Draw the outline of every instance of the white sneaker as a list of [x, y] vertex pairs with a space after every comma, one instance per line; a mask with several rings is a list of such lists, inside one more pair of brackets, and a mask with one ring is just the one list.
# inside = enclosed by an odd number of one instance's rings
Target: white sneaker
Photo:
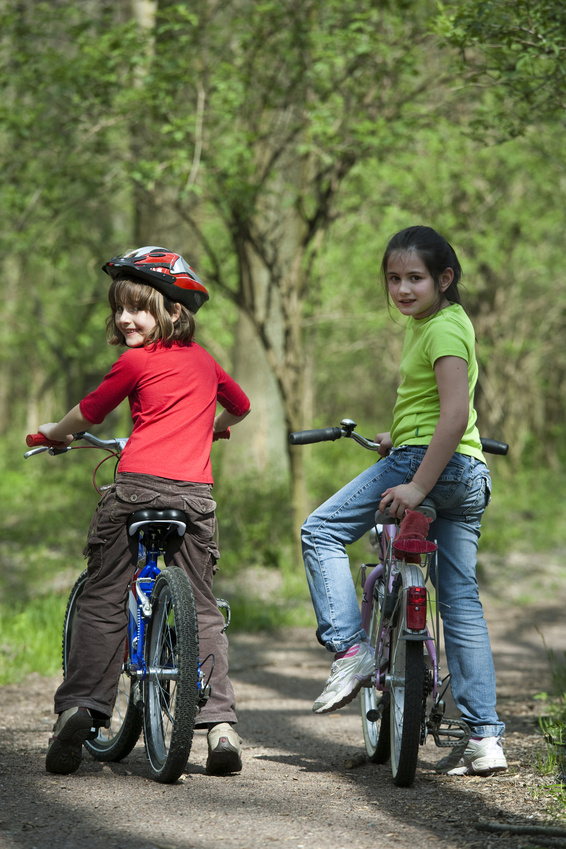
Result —
[[351, 647], [344, 656], [334, 661], [331, 667], [331, 671], [324, 690], [314, 703], [313, 712], [320, 714], [332, 711], [340, 708], [352, 701], [365, 683], [369, 682], [375, 670], [375, 658], [373, 648], [367, 643], [360, 643]]
[[481, 775], [485, 776], [507, 770], [507, 761], [503, 751], [501, 738], [492, 736], [478, 739], [470, 739], [468, 743], [461, 743], [456, 745], [448, 756], [440, 760], [436, 766], [437, 772], [449, 775]]

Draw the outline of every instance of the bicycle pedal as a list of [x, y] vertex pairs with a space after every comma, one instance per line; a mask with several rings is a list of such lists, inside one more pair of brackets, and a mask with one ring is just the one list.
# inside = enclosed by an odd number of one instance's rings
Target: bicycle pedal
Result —
[[388, 703], [388, 700], [386, 696], [383, 696], [377, 703], [375, 708], [370, 709], [366, 714], [367, 721], [374, 723], [378, 721], [381, 717]]
[[470, 730], [468, 725], [462, 720], [456, 719], [444, 718], [440, 721], [431, 721], [430, 718], [427, 724], [427, 730], [432, 734], [436, 747], [453, 747], [455, 744], [465, 740], [467, 744], [470, 736]]
[[109, 729], [111, 722], [110, 718], [100, 719], [93, 718], [91, 730], [87, 739], [95, 739], [98, 735], [101, 728]]

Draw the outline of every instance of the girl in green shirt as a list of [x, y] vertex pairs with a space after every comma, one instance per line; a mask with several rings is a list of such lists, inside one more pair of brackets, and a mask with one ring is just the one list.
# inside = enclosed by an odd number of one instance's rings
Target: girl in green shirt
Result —
[[490, 475], [483, 458], [473, 402], [477, 373], [474, 330], [460, 303], [458, 284], [463, 270], [451, 245], [431, 227], [417, 226], [400, 231], [389, 242], [381, 264], [389, 301], [408, 320], [400, 370], [401, 376], [391, 432], [376, 434], [382, 459], [336, 493], [307, 519], [302, 530], [303, 555], [321, 640], [335, 656], [326, 686], [312, 708], [317, 713], [326, 713], [348, 704], [371, 677], [376, 663], [364, 630], [345, 546], [357, 540], [374, 525], [376, 508], [399, 518], [429, 497], [435, 504], [437, 516], [430, 529], [430, 537], [439, 544], [437, 574], [433, 575], [443, 622], [446, 653], [455, 703], [470, 730], [470, 742], [457, 745], [436, 767], [445, 774], [491, 774], [508, 768], [500, 740], [505, 729], [495, 710], [495, 677], [491, 649], [476, 579], [477, 550], [482, 515], [490, 497]]

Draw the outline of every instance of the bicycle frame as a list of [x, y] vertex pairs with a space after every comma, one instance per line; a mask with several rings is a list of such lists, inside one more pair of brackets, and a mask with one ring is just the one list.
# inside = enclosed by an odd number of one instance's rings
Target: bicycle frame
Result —
[[[155, 581], [161, 571], [158, 558], [163, 555], [166, 541], [176, 524], [180, 536], [185, 530], [185, 524], [162, 520], [161, 527], [156, 527], [155, 522], [148, 520], [134, 525], [133, 532], [139, 534], [138, 569], [135, 573], [129, 587], [128, 612], [128, 629], [129, 659], [125, 670], [132, 679], [143, 680], [149, 675], [156, 675], [161, 680], [177, 680], [177, 669], [172, 666], [147, 669], [145, 642], [147, 624], [152, 614], [151, 595]], [[204, 673], [202, 669], [202, 662], [199, 658], [198, 667], [198, 699], [199, 707], [203, 707], [210, 694], [210, 685], [204, 682]]]
[[[429, 575], [429, 558], [425, 556], [425, 562], [419, 567], [406, 569], [410, 565], [401, 560], [395, 560], [392, 550], [392, 544], [398, 534], [398, 526], [394, 524], [383, 525], [379, 535], [380, 562], [376, 564], [362, 564], [361, 580], [362, 590], [361, 615], [363, 628], [368, 634], [374, 599], [375, 583], [383, 575], [386, 581], [386, 592], [389, 597], [394, 597], [394, 582], [396, 577], [406, 571], [405, 580], [400, 581], [406, 590], [414, 586], [423, 590]], [[431, 694], [436, 701], [439, 690], [440, 680], [439, 652], [437, 650], [437, 636], [439, 632], [439, 624], [437, 620], [431, 631], [429, 627], [429, 615], [421, 628], [408, 631], [405, 638], [424, 642], [431, 673]], [[378, 635], [378, 646], [383, 646], [384, 651], [377, 653], [388, 658], [389, 628], [382, 622], [381, 631]], [[385, 667], [376, 671], [375, 688], [384, 692], [390, 690]], [[431, 613], [432, 603], [427, 591], [426, 608]], [[419, 571], [423, 569], [423, 579], [419, 580]], [[406, 602], [406, 597], [400, 600], [403, 606]], [[387, 573], [387, 565], [391, 567]]]
[[156, 579], [161, 570], [158, 564], [158, 559], [160, 552], [159, 547], [150, 546], [147, 550], [140, 539], [139, 544], [139, 562], [145, 560], [145, 564], [135, 573], [129, 588], [129, 609], [128, 624], [129, 660], [127, 666], [127, 671], [130, 676], [144, 679], [148, 673], [145, 660], [145, 642], [146, 626], [152, 611], [150, 600], [152, 590]]
[[[371, 564], [372, 570], [367, 574], [368, 563], [362, 565], [362, 594], [361, 610], [362, 626], [368, 634], [374, 598], [374, 590], [376, 581], [386, 573], [386, 564], [390, 563], [392, 568], [386, 576], [387, 584], [387, 594], [392, 595], [394, 591], [393, 585], [396, 575], [400, 574], [409, 565], [401, 560], [395, 560], [392, 551], [392, 544], [398, 534], [398, 526], [394, 524], [385, 524], [379, 534], [380, 560], [379, 564]], [[438, 621], [436, 622], [432, 635], [429, 628], [427, 615], [427, 619], [420, 630], [412, 629], [409, 639], [423, 640], [431, 666], [432, 678], [432, 694], [435, 699], [438, 693], [440, 669], [435, 635], [439, 633]], [[376, 688], [382, 690], [387, 688], [386, 682], [378, 670], [376, 680]], [[420, 568], [424, 570], [423, 588], [429, 575], [429, 561], [427, 557], [425, 562]], [[431, 600], [427, 592], [427, 610], [431, 610]], [[413, 581], [405, 581], [404, 586], [413, 586]], [[380, 634], [378, 640], [385, 638]], [[418, 580], [417, 587], [422, 584]]]

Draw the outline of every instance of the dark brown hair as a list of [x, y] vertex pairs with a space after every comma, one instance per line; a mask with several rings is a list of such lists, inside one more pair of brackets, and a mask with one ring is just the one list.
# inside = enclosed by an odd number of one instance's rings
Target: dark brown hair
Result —
[[125, 337], [116, 324], [115, 317], [117, 311], [120, 307], [150, 312], [157, 324], [148, 335], [145, 344], [148, 345], [159, 341], [168, 348], [174, 343], [188, 344], [193, 340], [195, 331], [195, 320], [193, 314], [184, 306], [180, 304], [175, 305], [180, 309], [179, 318], [173, 322], [174, 303], [152, 287], [133, 278], [124, 275], [116, 278], [111, 284], [108, 295], [109, 303], [112, 311], [106, 322], [106, 333], [109, 344], [126, 346]]
[[432, 228], [418, 225], [400, 231], [390, 239], [382, 260], [382, 271], [386, 292], [389, 300], [389, 292], [387, 282], [387, 269], [390, 256], [395, 253], [410, 251], [416, 252], [432, 277], [439, 293], [441, 276], [447, 268], [451, 268], [453, 272], [453, 280], [444, 294], [450, 303], [461, 304], [461, 297], [458, 288], [458, 284], [462, 275], [462, 269], [454, 250], [444, 237]]

